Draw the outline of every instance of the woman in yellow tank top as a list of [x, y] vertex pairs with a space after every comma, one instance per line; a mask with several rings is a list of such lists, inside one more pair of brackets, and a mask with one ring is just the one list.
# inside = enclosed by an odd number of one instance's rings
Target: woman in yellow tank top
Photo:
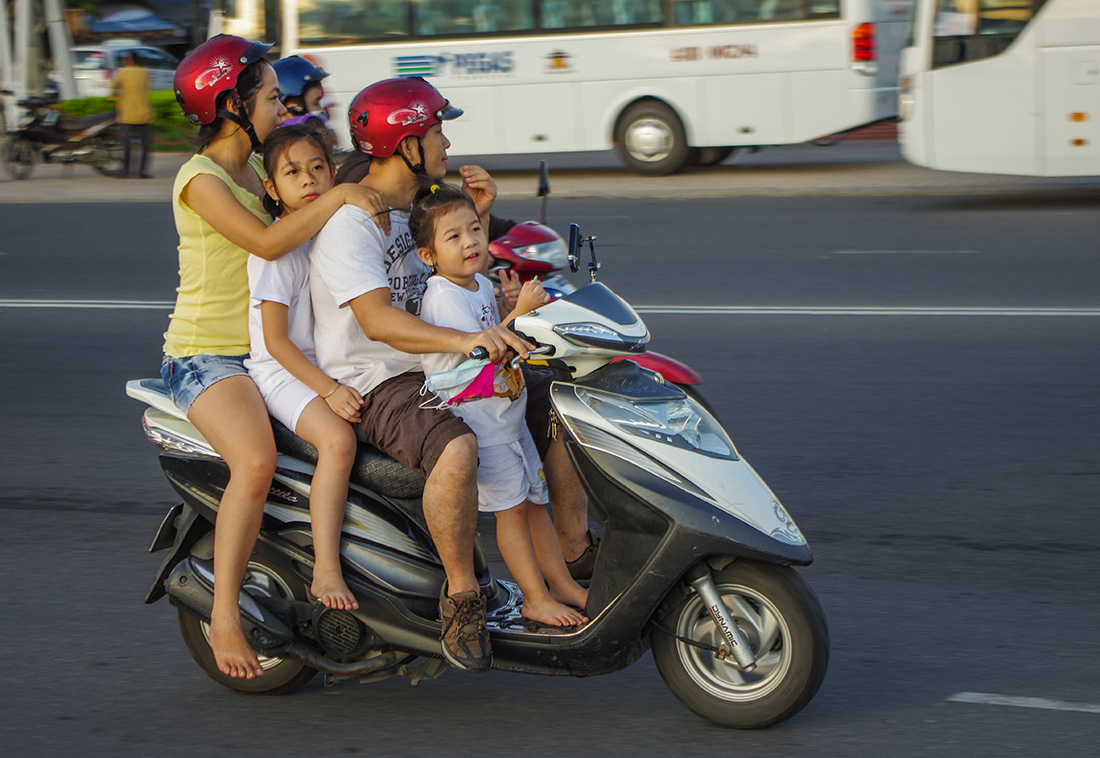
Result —
[[263, 167], [255, 152], [288, 114], [280, 101], [276, 74], [263, 56], [271, 46], [221, 34], [196, 48], [179, 64], [173, 85], [184, 114], [199, 127], [199, 152], [182, 167], [175, 180], [173, 210], [179, 236], [180, 280], [176, 303], [165, 338], [162, 376], [177, 404], [230, 467], [230, 478], [219, 505], [215, 534], [215, 597], [210, 628], [210, 643], [220, 670], [228, 677], [253, 678], [264, 674], [256, 655], [244, 637], [239, 620], [238, 594], [259, 528], [276, 461], [275, 445], [266, 406], [242, 363], [249, 353], [246, 261], [249, 253], [271, 260], [285, 255], [310, 240], [338, 208], [347, 202], [362, 207], [388, 226], [385, 201], [378, 193], [354, 184], [340, 185], [274, 226], [261, 204]]

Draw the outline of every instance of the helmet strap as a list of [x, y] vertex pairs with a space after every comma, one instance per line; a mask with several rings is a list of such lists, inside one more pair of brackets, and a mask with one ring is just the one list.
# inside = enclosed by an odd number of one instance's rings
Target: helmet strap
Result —
[[255, 132], [253, 125], [248, 117], [241, 98], [236, 88], [230, 91], [238, 111], [236, 114], [227, 110], [218, 109], [216, 112], [217, 115], [239, 126], [246, 134], [249, 138], [253, 152], [260, 152], [262, 148], [262, 143], [258, 138]]
[[398, 153], [412, 173], [417, 176], [426, 175], [424, 151], [422, 141], [419, 137], [416, 137], [420, 161], [415, 165], [406, 158], [403, 151], [399, 149]]
[[301, 116], [307, 113], [302, 98], [293, 96], [289, 96], [282, 102], [292, 116]]

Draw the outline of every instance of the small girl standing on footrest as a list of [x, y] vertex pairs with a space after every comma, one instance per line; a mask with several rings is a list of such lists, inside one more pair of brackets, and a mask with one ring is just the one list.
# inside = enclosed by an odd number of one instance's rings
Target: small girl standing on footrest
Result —
[[[583, 612], [588, 593], [569, 575], [547, 507], [548, 494], [539, 456], [524, 420], [526, 395], [522, 374], [508, 363], [485, 365], [471, 384], [441, 393], [441, 398], [474, 432], [478, 439], [478, 509], [496, 515], [498, 547], [524, 598], [521, 614], [533, 621], [556, 627], [577, 625], [589, 621]], [[486, 236], [472, 200], [460, 187], [434, 184], [418, 193], [408, 224], [422, 261], [435, 268], [422, 301], [421, 317], [432, 324], [476, 333], [500, 323], [491, 282], [480, 274], [488, 254]], [[507, 322], [545, 303], [548, 297], [537, 282], [527, 282]], [[423, 356], [424, 374], [430, 378], [461, 365], [466, 357], [460, 354], [431, 354]]]

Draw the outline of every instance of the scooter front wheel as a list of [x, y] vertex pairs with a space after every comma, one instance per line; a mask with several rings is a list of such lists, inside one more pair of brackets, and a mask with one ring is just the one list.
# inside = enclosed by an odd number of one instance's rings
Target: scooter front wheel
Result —
[[[219, 670], [209, 643], [209, 624], [180, 609], [178, 613], [178, 625], [185, 645], [194, 660], [209, 677], [226, 688], [243, 693], [263, 695], [279, 695], [288, 693], [307, 683], [318, 671], [295, 658], [273, 658], [260, 655], [259, 660], [265, 674], [250, 680], [229, 677]], [[243, 586], [254, 596], [263, 595], [285, 599], [304, 600], [308, 597], [303, 583], [257, 555], [252, 555], [247, 566]], [[202, 552], [203, 541], [213, 538], [212, 533], [197, 544], [194, 552]], [[212, 544], [206, 550], [212, 554]]]
[[713, 650], [690, 644], [687, 640], [718, 649], [723, 643], [723, 637], [701, 598], [694, 593], [659, 621], [652, 635], [652, 650], [657, 669], [672, 693], [691, 711], [719, 725], [735, 728], [763, 728], [785, 720], [799, 712], [813, 697], [824, 678], [828, 662], [829, 640], [825, 615], [815, 595], [792, 568], [738, 559], [714, 575], [714, 584], [727, 609], [756, 657], [756, 668], [750, 672], [743, 671], [731, 656], [721, 657]]
[[19, 180], [28, 179], [33, 171], [36, 160], [36, 152], [33, 146], [23, 140], [13, 137], [6, 140], [3, 145], [3, 161], [6, 169], [13, 179]]

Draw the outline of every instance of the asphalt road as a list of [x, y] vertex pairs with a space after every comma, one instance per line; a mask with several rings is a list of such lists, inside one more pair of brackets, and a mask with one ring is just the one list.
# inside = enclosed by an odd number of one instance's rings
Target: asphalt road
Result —
[[[554, 202], [551, 221], [560, 229], [572, 219], [597, 237], [603, 280], [643, 310], [655, 348], [697, 367], [735, 443], [788, 507], [815, 549], [816, 563], [803, 571], [829, 614], [833, 658], [821, 692], [803, 712], [779, 728], [747, 733], [714, 728], [683, 709], [665, 689], [648, 656], [626, 672], [590, 680], [454, 673], [411, 689], [404, 680], [324, 689], [319, 678], [293, 696], [265, 699], [238, 696], [213, 685], [186, 656], [169, 605], [140, 603], [159, 558], [143, 553], [164, 510], [174, 501], [139, 427], [141, 408], [121, 392], [125, 379], [156, 374], [166, 308], [63, 308], [68, 300], [167, 301], [173, 294], [175, 268], [170, 213], [163, 205], [0, 206], [0, 514], [0, 603], [7, 621], [0, 659], [0, 750], [6, 756], [338, 753], [479, 755], [513, 750], [536, 755], [681, 754], [689, 751], [801, 756], [1079, 756], [1093, 753], [1100, 734], [1098, 510], [1100, 279], [1095, 257], [1100, 220], [1095, 195], [1007, 195], [978, 197], [741, 199], [721, 201]], [[534, 214], [534, 203], [512, 202], [499, 209], [515, 219]]]

